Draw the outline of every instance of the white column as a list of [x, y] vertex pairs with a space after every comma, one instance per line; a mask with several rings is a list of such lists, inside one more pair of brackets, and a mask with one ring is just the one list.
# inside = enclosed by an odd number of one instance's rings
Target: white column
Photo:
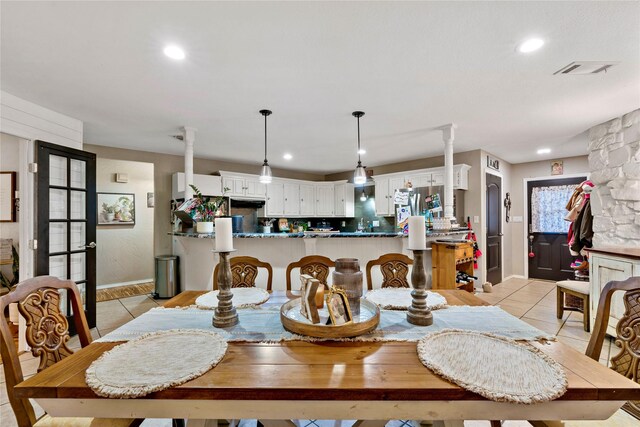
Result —
[[444, 152], [444, 217], [451, 220], [454, 216], [453, 205], [453, 152], [454, 130], [457, 126], [452, 123], [442, 127], [444, 145], [445, 143]]
[[195, 133], [197, 129], [190, 127], [182, 127], [183, 135], [183, 139], [185, 146], [185, 154], [184, 158], [185, 162], [185, 199], [193, 198], [193, 191], [190, 186], [193, 182], [193, 146], [195, 139]]

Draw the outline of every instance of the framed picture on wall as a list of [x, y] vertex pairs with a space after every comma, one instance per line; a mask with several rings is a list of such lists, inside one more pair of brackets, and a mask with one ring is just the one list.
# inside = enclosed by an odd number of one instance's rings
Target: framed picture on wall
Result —
[[551, 162], [551, 175], [563, 175], [563, 162], [564, 161], [560, 160], [559, 161], [555, 161]]
[[0, 222], [16, 222], [16, 201], [15, 197], [16, 187], [16, 172], [0, 172]]
[[97, 193], [97, 203], [98, 221], [97, 225], [135, 225], [135, 194], [129, 193]]

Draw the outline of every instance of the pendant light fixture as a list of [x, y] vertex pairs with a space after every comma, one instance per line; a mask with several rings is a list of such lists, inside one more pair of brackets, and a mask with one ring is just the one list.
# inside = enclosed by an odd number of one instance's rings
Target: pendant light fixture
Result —
[[362, 193], [360, 197], [360, 201], [365, 202], [368, 198], [366, 194], [365, 195], [364, 186], [363, 189]]
[[260, 176], [259, 178], [259, 182], [264, 184], [268, 184], [272, 182], [272, 172], [267, 160], [267, 117], [272, 114], [272, 111], [264, 109], [259, 111], [264, 117], [265, 136], [264, 149], [265, 152], [264, 157], [264, 162], [261, 168]]
[[361, 149], [360, 148], [360, 119], [365, 113], [361, 111], [356, 111], [351, 114], [357, 118], [358, 142], [358, 161], [357, 166], [354, 173], [354, 185], [360, 185], [365, 184], [367, 179], [365, 168], [362, 166], [360, 156]]

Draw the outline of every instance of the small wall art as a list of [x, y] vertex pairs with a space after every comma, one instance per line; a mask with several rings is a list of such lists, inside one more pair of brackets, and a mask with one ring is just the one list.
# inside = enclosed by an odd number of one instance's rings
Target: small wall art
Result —
[[98, 225], [135, 225], [135, 195], [131, 193], [97, 193], [97, 199]]
[[16, 189], [16, 172], [0, 172], [0, 222], [16, 222], [16, 201], [15, 197]]
[[551, 175], [563, 175], [563, 161], [561, 160], [557, 160], [559, 161], [555, 161], [551, 162]]

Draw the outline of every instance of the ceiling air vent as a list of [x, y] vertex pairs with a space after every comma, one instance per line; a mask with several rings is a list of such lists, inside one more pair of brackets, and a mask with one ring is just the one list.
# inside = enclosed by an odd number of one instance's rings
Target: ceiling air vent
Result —
[[562, 68], [554, 73], [554, 75], [560, 74], [573, 75], [580, 75], [597, 74], [601, 72], [605, 72], [611, 67], [618, 64], [618, 61], [581, 61], [577, 62], [573, 62]]

